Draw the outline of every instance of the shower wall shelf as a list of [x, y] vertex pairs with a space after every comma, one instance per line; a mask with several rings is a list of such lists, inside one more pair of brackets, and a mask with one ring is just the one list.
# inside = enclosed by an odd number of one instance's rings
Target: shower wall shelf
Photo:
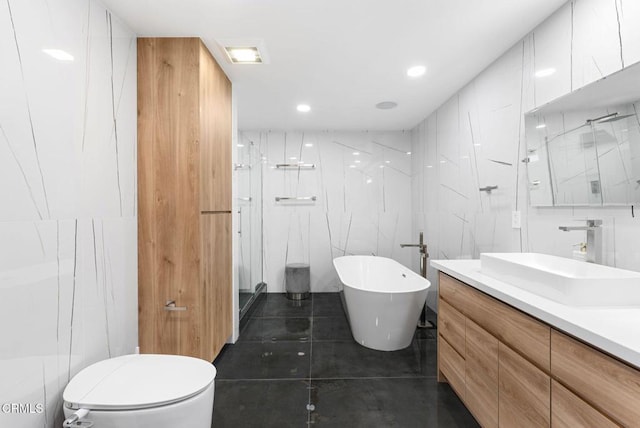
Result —
[[276, 164], [276, 168], [279, 169], [315, 169], [315, 164]]
[[310, 201], [314, 202], [318, 199], [317, 198], [316, 196], [308, 196], [296, 197], [280, 196], [276, 196], [275, 199], [276, 202], [287, 201]]

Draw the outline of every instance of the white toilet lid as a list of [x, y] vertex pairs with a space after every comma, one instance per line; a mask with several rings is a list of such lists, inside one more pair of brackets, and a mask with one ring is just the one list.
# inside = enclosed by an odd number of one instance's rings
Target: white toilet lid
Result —
[[181, 401], [196, 395], [203, 391], [214, 381], [216, 374], [215, 366], [207, 361], [191, 357], [170, 355], [134, 354], [114, 358], [98, 362], [84, 369], [75, 375], [64, 390], [63, 397], [66, 407], [72, 409], [84, 408], [91, 410], [130, 410], [157, 407]]

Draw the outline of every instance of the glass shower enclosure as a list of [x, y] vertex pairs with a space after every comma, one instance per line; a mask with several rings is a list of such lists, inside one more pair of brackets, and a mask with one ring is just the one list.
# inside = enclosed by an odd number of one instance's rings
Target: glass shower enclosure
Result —
[[235, 212], [237, 220], [238, 245], [236, 251], [236, 266], [239, 285], [239, 300], [240, 320], [248, 312], [251, 306], [262, 292], [266, 292], [266, 285], [263, 281], [262, 269], [263, 257], [263, 249], [262, 228], [263, 224], [262, 199], [263, 158], [258, 146], [241, 134], [237, 148], [237, 162], [234, 166], [234, 173], [236, 177], [238, 199]]

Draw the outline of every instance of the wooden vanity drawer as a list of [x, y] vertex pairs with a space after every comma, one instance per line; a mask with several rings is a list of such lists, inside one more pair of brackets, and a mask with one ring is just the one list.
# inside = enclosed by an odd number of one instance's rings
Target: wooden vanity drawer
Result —
[[638, 426], [640, 422], [640, 371], [621, 362], [554, 329], [551, 335], [551, 371], [555, 379], [566, 385], [570, 385], [572, 390], [589, 404], [602, 412], [616, 422], [624, 426]]
[[440, 299], [438, 315], [438, 328], [439, 334], [443, 336], [452, 347], [461, 355], [465, 355], [465, 317], [458, 311], [443, 300]]
[[440, 293], [441, 297], [465, 315], [502, 342], [508, 345], [540, 368], [548, 373], [550, 369], [550, 327], [528, 315], [472, 287], [441, 273], [440, 278]]
[[438, 337], [438, 359], [439, 369], [446, 378], [451, 387], [453, 388], [460, 398], [464, 400], [465, 394], [465, 361], [463, 357], [455, 351], [455, 350], [440, 334]]
[[553, 428], [573, 428], [577, 427], [590, 428], [609, 428], [620, 427], [614, 423], [587, 403], [556, 381], [552, 379], [552, 406], [551, 420]]
[[439, 291], [441, 298], [445, 300], [456, 309], [464, 314], [466, 311], [466, 307], [470, 299], [469, 290], [469, 286], [445, 274], [440, 273], [439, 278]]

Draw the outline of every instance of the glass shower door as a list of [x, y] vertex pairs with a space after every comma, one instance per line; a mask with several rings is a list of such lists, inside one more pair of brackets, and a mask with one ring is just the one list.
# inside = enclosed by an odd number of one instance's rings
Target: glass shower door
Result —
[[257, 145], [241, 134], [235, 171], [238, 189], [237, 215], [238, 226], [237, 272], [239, 284], [239, 297], [240, 319], [247, 312], [265, 285], [262, 278], [262, 156]]

